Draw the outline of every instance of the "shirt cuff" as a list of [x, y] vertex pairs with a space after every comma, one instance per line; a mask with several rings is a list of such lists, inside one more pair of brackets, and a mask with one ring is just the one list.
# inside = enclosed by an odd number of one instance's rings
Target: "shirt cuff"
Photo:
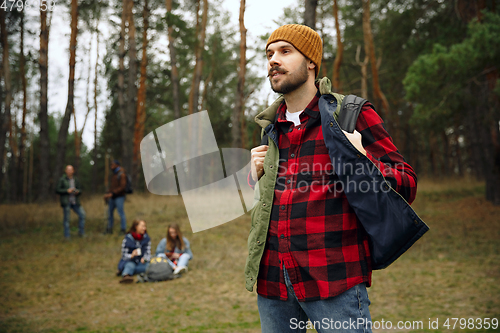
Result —
[[256, 182], [254, 181], [252, 176], [251, 175], [251, 171], [250, 171], [247, 177], [247, 182], [249, 186], [253, 189], [255, 188]]

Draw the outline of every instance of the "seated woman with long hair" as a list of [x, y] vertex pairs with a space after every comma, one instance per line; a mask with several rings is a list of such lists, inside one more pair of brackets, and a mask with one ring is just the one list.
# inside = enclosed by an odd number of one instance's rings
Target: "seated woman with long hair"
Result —
[[121, 248], [122, 256], [118, 265], [118, 271], [117, 275], [121, 274], [122, 278], [119, 283], [133, 283], [133, 275], [145, 272], [151, 257], [151, 240], [147, 233], [146, 221], [137, 219], [133, 221], [132, 225], [123, 239]]
[[167, 231], [166, 238], [163, 238], [158, 245], [156, 251], [156, 255], [164, 255], [173, 262], [174, 274], [179, 274], [187, 271], [188, 262], [193, 258], [193, 255], [190, 248], [190, 243], [186, 238], [182, 236], [182, 233], [178, 225], [174, 223], [168, 226]]

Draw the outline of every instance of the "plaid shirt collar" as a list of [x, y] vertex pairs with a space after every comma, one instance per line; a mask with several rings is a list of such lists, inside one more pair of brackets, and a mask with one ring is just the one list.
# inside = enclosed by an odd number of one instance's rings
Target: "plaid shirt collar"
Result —
[[[310, 117], [314, 118], [318, 118], [320, 117], [320, 113], [318, 103], [319, 99], [321, 95], [318, 88], [315, 96], [313, 98], [304, 110], [300, 116], [301, 120], [302, 123], [304, 119], [303, 117], [309, 116]], [[286, 103], [284, 100], [281, 105], [279, 107], [277, 113], [277, 122], [281, 123], [289, 121], [286, 118], [286, 112], [287, 108]]]

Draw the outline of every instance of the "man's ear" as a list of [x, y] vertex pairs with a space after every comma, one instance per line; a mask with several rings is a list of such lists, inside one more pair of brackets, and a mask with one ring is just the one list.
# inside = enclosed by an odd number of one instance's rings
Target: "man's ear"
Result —
[[310, 60], [308, 65], [308, 69], [315, 69], [316, 67], [316, 65]]

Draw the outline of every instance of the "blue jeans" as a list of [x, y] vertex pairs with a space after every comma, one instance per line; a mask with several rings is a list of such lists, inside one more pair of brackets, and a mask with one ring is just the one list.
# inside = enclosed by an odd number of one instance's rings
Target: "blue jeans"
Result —
[[82, 206], [80, 205], [69, 204], [68, 206], [64, 206], [63, 209], [63, 219], [64, 237], [69, 238], [70, 236], [69, 223], [70, 215], [70, 211], [72, 208], [74, 212], [78, 215], [79, 219], [79, 225], [78, 223], [79, 231], [79, 235], [84, 235], [84, 234], [85, 216], [86, 218], [85, 212]]
[[137, 264], [133, 261], [128, 261], [125, 265], [125, 266], [122, 272], [122, 276], [128, 275], [133, 276], [131, 275], [139, 274], [145, 272], [148, 266], [148, 263], [141, 263]]
[[114, 215], [113, 217], [114, 209], [116, 208], [120, 217], [121, 226], [121, 230], [125, 231], [126, 229], [126, 219], [124, 211], [124, 206], [125, 196], [121, 196], [114, 198], [110, 198], [108, 204], [109, 209], [108, 214], [108, 230], [112, 232], [114, 221]]
[[180, 267], [184, 266], [187, 267], [190, 259], [191, 258], [189, 254], [185, 253], [183, 253], [179, 258], [177, 262], [177, 266]]
[[[288, 274], [285, 269], [285, 283], [287, 287], [288, 295], [287, 301], [276, 300], [268, 299], [258, 295], [258, 306], [261, 322], [262, 333], [287, 332], [296, 332], [305, 333], [308, 328], [315, 328], [318, 333], [332, 332], [353, 333], [364, 333], [371, 332], [371, 316], [368, 308], [370, 303], [365, 284], [358, 284], [340, 295], [324, 300], [299, 302], [296, 297], [291, 283]], [[311, 322], [307, 323], [309, 317]]]

